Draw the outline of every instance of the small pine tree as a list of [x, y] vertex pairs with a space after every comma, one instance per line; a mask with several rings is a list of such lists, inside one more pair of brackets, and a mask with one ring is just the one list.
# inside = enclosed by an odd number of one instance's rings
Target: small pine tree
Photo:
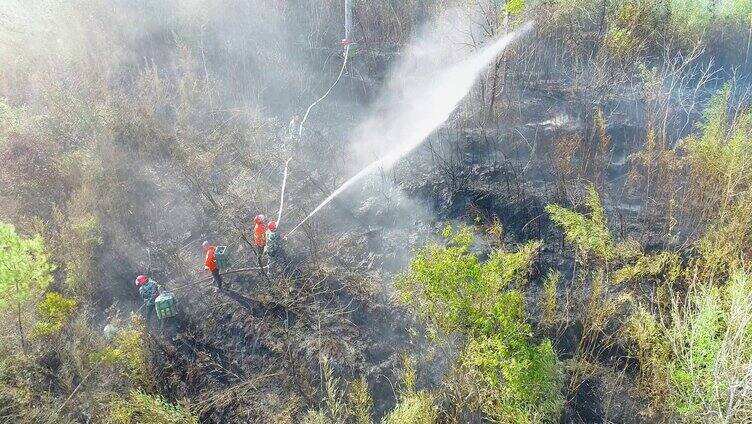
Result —
[[6, 312], [11, 305], [15, 307], [15, 311], [19, 335], [22, 346], [26, 347], [22, 315], [24, 303], [39, 296], [51, 283], [53, 279], [51, 273], [54, 268], [49, 262], [45, 253], [43, 240], [39, 236], [29, 239], [22, 238], [16, 234], [15, 228], [11, 225], [0, 223], [0, 311]]

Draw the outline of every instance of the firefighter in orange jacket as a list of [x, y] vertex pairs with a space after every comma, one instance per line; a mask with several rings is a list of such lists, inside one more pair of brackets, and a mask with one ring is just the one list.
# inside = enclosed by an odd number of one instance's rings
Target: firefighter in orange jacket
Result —
[[217, 286], [220, 290], [222, 289], [223, 281], [218, 268], [216, 260], [215, 251], [215, 246], [211, 245], [208, 241], [204, 241], [202, 246], [206, 254], [204, 264], [204, 268], [209, 271], [210, 271]]
[[265, 219], [264, 215], [260, 214], [254, 218], [254, 240], [257, 251], [259, 266], [261, 268], [263, 268], [263, 259], [262, 261], [265, 246], [266, 244], [266, 226]]

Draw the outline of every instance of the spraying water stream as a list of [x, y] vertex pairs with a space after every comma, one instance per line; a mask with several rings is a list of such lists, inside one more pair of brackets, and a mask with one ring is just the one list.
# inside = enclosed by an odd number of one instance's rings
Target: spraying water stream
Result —
[[470, 90], [481, 73], [496, 57], [518, 38], [532, 29], [533, 24], [529, 21], [517, 30], [494, 41], [468, 58], [445, 69], [436, 71], [427, 79], [427, 83], [413, 87], [405, 105], [398, 107], [394, 116], [398, 116], [399, 123], [379, 122], [374, 129], [374, 123], [367, 124], [370, 133], [391, 138], [391, 151], [370, 163], [340, 186], [287, 234], [285, 238], [292, 234], [309, 219], [335, 198], [361, 179], [378, 169], [388, 169], [409, 153], [422, 144], [430, 134], [446, 121], [457, 106]]

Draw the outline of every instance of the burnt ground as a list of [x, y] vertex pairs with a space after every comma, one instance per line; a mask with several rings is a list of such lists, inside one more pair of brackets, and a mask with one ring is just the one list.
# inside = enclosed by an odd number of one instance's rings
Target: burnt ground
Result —
[[[446, 224], [487, 224], [498, 218], [504, 228], [504, 243], [510, 246], [532, 240], [544, 240], [544, 248], [534, 267], [527, 296], [532, 321], [537, 320], [542, 278], [551, 268], [561, 271], [565, 280], [571, 275], [572, 253], [564, 246], [562, 235], [548, 220], [543, 207], [550, 202], [569, 204], [554, 179], [550, 158], [554, 138], [581, 130], [576, 117], [567, 117], [566, 112], [546, 110], [530, 117], [541, 124], [528, 124], [507, 130], [438, 130], [425, 146], [417, 150], [390, 174], [376, 176], [362, 183], [362, 189], [345, 194], [316, 218], [319, 235], [315, 250], [302, 234], [287, 245], [290, 256], [286, 267], [275, 264], [266, 276], [258, 271], [227, 276], [232, 290], [218, 293], [208, 282], [189, 286], [177, 292], [182, 312], [175, 325], [152, 338], [161, 391], [174, 399], [190, 399], [198, 408], [202, 422], [296, 422], [305, 411], [323, 404], [322, 359], [326, 358], [339, 378], [346, 381], [365, 375], [374, 401], [374, 416], [379, 419], [394, 406], [403, 351], [417, 359], [421, 386], [438, 387], [452, 357], [428, 354], [433, 349], [421, 336], [420, 323], [393, 300], [393, 278], [407, 266], [412, 250], [425, 244]], [[625, 371], [618, 382], [610, 375], [592, 375], [574, 390], [562, 422], [642, 422], [638, 412], [645, 407], [632, 393], [634, 372], [624, 351], [605, 352], [604, 362], [623, 364]], [[626, 157], [633, 148], [635, 129], [623, 124], [609, 128], [614, 148], [606, 171], [605, 200], [608, 217], [617, 234], [640, 231], [635, 202], [621, 191], [626, 170]], [[572, 356], [580, 330], [574, 325], [554, 337], [556, 348], [563, 360]], [[477, 250], [483, 255], [489, 248], [481, 242]], [[582, 186], [571, 189], [580, 196]]]

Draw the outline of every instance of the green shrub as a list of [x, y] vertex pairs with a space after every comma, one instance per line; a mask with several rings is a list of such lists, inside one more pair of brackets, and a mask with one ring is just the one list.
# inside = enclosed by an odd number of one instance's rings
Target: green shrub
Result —
[[676, 37], [680, 40], [690, 44], [699, 40], [706, 32], [714, 20], [714, 13], [715, 1], [711, 0], [671, 0], [667, 3], [670, 20], [670, 27], [675, 33]]
[[721, 304], [720, 293], [715, 287], [709, 287], [691, 295], [689, 306], [681, 311], [677, 309], [673, 327], [669, 334], [674, 350], [674, 359], [670, 366], [671, 401], [673, 406], [680, 415], [691, 417], [701, 413], [706, 402], [715, 398], [714, 393], [717, 388], [715, 373], [715, 362], [722, 344], [723, 330], [723, 308]]
[[42, 292], [52, 281], [51, 273], [55, 268], [49, 263], [45, 253], [43, 240], [38, 236], [31, 239], [25, 239], [18, 236], [13, 226], [8, 224], [0, 223], [0, 273], [0, 309], [10, 303], [23, 302]]
[[658, 321], [643, 308], [637, 310], [630, 320], [628, 333], [633, 344], [632, 351], [640, 362], [641, 380], [657, 405], [666, 406], [684, 422], [750, 422], [752, 418], [752, 394], [743, 388], [752, 386], [752, 375], [748, 372], [752, 359], [752, 280], [747, 273], [740, 271], [734, 273], [729, 282], [721, 289], [715, 283], [697, 282], [686, 295], [673, 294], [670, 319], [665, 324]]
[[48, 292], [38, 306], [40, 319], [35, 326], [35, 333], [41, 336], [49, 336], [57, 333], [68, 323], [73, 311], [79, 303], [74, 299], [68, 298], [56, 292]]
[[690, 175], [689, 181], [691, 189], [687, 196], [687, 209], [697, 215], [700, 222], [708, 224], [701, 239], [695, 244], [704, 273], [710, 279], [715, 279], [714, 275], [729, 275], [728, 270], [744, 267], [744, 256], [748, 250], [752, 234], [749, 229], [752, 223], [752, 193], [748, 190], [752, 185], [752, 109], [742, 108], [731, 115], [730, 108], [731, 90], [727, 85], [713, 97], [706, 110], [704, 121], [699, 125], [700, 133], [686, 138], [682, 149], [686, 156]]
[[501, 421], [538, 420], [556, 420], [563, 402], [560, 392], [562, 381], [559, 362], [549, 342], [545, 341], [537, 345], [532, 341], [532, 328], [526, 321], [526, 305], [520, 288], [526, 284], [528, 271], [540, 247], [538, 242], [528, 243], [515, 252], [494, 251], [484, 264], [470, 250], [473, 240], [472, 233], [464, 227], [455, 232], [448, 226], [443, 232], [447, 245], [432, 244], [418, 251], [407, 272], [398, 278], [397, 285], [402, 300], [415, 306], [418, 312], [444, 333], [461, 333], [469, 340], [458, 362], [468, 371], [476, 375], [485, 388], [480, 403], [488, 416]]
[[318, 410], [310, 410], [304, 417], [304, 423], [310, 424], [317, 423], [339, 423], [344, 422], [350, 416], [351, 412], [350, 405], [346, 404], [342, 390], [342, 384], [339, 378], [335, 377], [333, 370], [327, 358], [325, 356], [321, 362], [322, 375], [324, 386], [324, 405]]
[[671, 349], [672, 359], [669, 364], [670, 388], [670, 403], [676, 412], [690, 422], [702, 417], [706, 417], [719, 422], [749, 422], [752, 418], [752, 410], [748, 407], [752, 394], [740, 389], [752, 385], [752, 377], [748, 372], [752, 359], [752, 323], [749, 318], [752, 314], [752, 279], [745, 272], [737, 272], [722, 290], [714, 286], [701, 285], [689, 293], [685, 301], [674, 303], [671, 326], [665, 330]]
[[561, 275], [558, 271], [552, 270], [547, 275], [544, 281], [544, 287], [543, 295], [541, 324], [545, 327], [553, 326], [557, 320], [557, 296], [558, 286], [561, 276]]
[[547, 205], [545, 208], [553, 222], [564, 231], [566, 239], [575, 246], [582, 258], [592, 256], [607, 260], [613, 259], [616, 253], [606, 222], [604, 210], [594, 186], [590, 186], [587, 191], [585, 203], [590, 211], [590, 217], [553, 204]]
[[23, 304], [38, 297], [53, 281], [52, 272], [54, 268], [48, 261], [42, 238], [38, 236], [30, 239], [25, 239], [17, 235], [14, 227], [0, 222], [0, 313], [14, 313], [21, 344], [25, 347], [25, 333], [23, 323]]
[[368, 384], [364, 377], [354, 381], [349, 385], [348, 398], [348, 404], [351, 416], [355, 424], [372, 424], [373, 400], [368, 389]]
[[662, 252], [654, 255], [642, 255], [632, 264], [628, 264], [617, 270], [612, 274], [611, 281], [615, 284], [620, 284], [629, 281], [637, 281], [643, 278], [652, 277], [658, 277], [661, 273], [666, 272], [668, 281], [673, 281], [677, 276], [679, 264], [679, 258], [678, 254], [671, 252]]
[[619, 58], [625, 58], [630, 56], [636, 50], [636, 42], [630, 30], [618, 27], [611, 27], [604, 37], [604, 43], [606, 47], [613, 56]]
[[141, 322], [135, 322], [135, 328], [124, 329], [118, 332], [112, 345], [105, 348], [93, 354], [92, 358], [94, 362], [110, 365], [115, 365], [120, 367], [124, 376], [130, 380], [139, 384], [147, 386], [151, 383], [148, 360], [148, 353], [146, 343], [144, 339], [143, 332], [140, 328]]
[[420, 391], [414, 393], [408, 394], [402, 397], [396, 407], [381, 421], [385, 424], [433, 424], [438, 422], [438, 409], [434, 404], [433, 399], [430, 394], [424, 391]]
[[525, 0], [506, 0], [504, 7], [504, 11], [510, 15], [514, 17], [520, 15], [524, 11], [525, 5]]
[[302, 424], [330, 424], [324, 412], [315, 410], [309, 410], [304, 416], [302, 420]]
[[143, 423], [156, 424], [185, 424], [198, 423], [198, 419], [191, 414], [187, 409], [181, 406], [172, 404], [168, 402], [160, 396], [150, 395], [142, 391], [136, 390], [132, 390], [127, 398], [117, 398], [110, 403], [110, 410], [109, 415], [105, 421], [109, 424], [139, 424]]
[[749, 28], [752, 23], [752, 0], [726, 0], [721, 2], [720, 6], [719, 17], [729, 23], [734, 24]]
[[699, 126], [701, 133], [687, 138], [684, 142], [684, 150], [693, 175], [692, 181], [709, 202], [709, 210], [719, 210], [722, 215], [733, 204], [735, 194], [742, 188], [749, 187], [752, 182], [752, 109], [740, 109], [732, 120], [729, 114], [730, 109], [731, 89], [726, 86], [713, 96], [706, 110], [703, 123]]
[[661, 325], [649, 311], [640, 305], [631, 316], [625, 330], [630, 343], [629, 349], [631, 354], [637, 359], [640, 365], [640, 376], [639, 381], [640, 385], [651, 397], [657, 405], [663, 406], [667, 400], [669, 379], [668, 373], [669, 353], [669, 348], [667, 340], [663, 335]]

